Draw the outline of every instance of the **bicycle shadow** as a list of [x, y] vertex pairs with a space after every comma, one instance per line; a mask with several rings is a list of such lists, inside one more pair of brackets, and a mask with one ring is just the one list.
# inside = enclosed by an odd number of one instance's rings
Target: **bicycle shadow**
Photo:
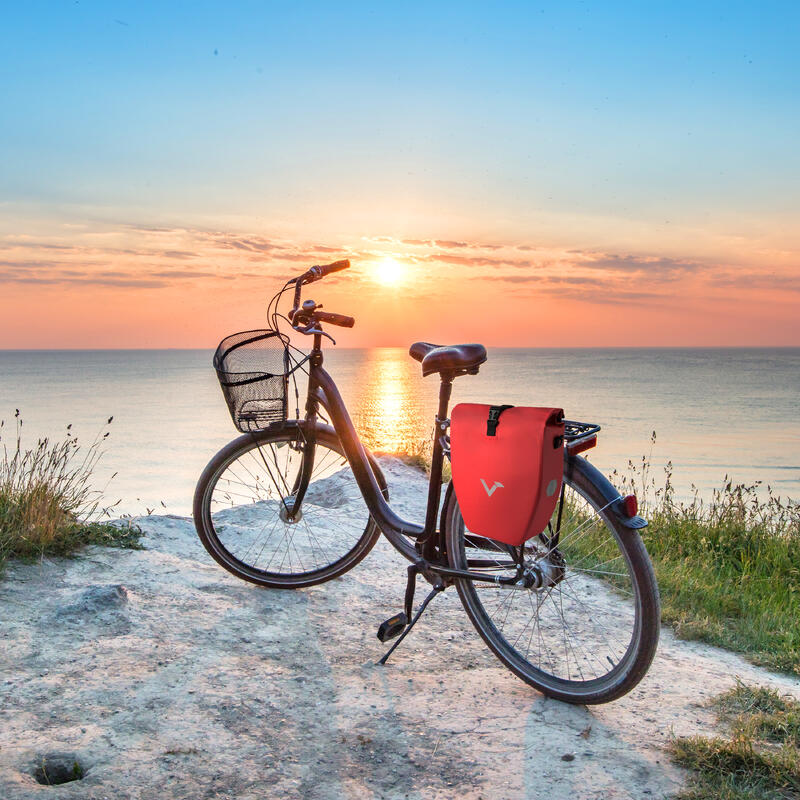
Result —
[[359, 671], [360, 684], [357, 689], [337, 676], [337, 694], [348, 694], [348, 717], [339, 724], [359, 730], [369, 756], [344, 758], [342, 765], [350, 774], [341, 776], [353, 797], [404, 798], [531, 798], [663, 798], [680, 788], [679, 776], [658, 746], [637, 741], [637, 730], [621, 721], [637, 711], [633, 707], [622, 715], [611, 706], [591, 709], [550, 700], [521, 685], [501, 668], [466, 670], [446, 666], [442, 672], [423, 673], [418, 669], [382, 667], [366, 663]]

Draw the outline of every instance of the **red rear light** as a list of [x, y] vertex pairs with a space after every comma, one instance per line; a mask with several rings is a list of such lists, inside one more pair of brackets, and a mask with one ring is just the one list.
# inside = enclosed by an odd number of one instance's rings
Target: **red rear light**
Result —
[[570, 455], [575, 455], [581, 452], [583, 452], [596, 446], [597, 442], [597, 436], [592, 436], [592, 437], [579, 440], [573, 444], [567, 443], [567, 449]]
[[634, 494], [630, 494], [622, 498], [623, 507], [628, 518], [630, 518], [638, 515], [638, 502], [636, 497]]

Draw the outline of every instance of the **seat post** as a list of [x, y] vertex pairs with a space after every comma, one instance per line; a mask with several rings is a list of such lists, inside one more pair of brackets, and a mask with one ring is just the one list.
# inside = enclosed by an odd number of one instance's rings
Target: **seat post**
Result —
[[434, 557], [436, 544], [435, 535], [440, 501], [444, 455], [441, 441], [446, 429], [446, 422], [454, 375], [449, 372], [442, 372], [439, 396], [439, 406], [435, 426], [425, 527], [421, 540], [425, 542], [423, 553], [424, 557], [429, 559]]
[[443, 421], [447, 418], [452, 389], [452, 384], [454, 376], [450, 373], [441, 372], [440, 375], [441, 381], [439, 395], [439, 399], [438, 418]]

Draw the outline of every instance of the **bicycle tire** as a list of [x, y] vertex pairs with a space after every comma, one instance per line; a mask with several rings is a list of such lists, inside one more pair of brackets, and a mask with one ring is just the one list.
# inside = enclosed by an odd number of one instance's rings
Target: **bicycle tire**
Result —
[[[299, 440], [299, 426], [290, 424], [283, 427], [254, 434], [246, 434], [230, 442], [213, 457], [202, 473], [195, 490], [193, 512], [196, 530], [202, 544], [215, 561], [232, 574], [241, 579], [264, 587], [284, 589], [298, 589], [326, 582], [342, 575], [358, 564], [370, 551], [381, 533], [364, 504], [361, 510], [365, 520], [363, 531], [355, 538], [352, 546], [328, 564], [299, 572], [284, 573], [247, 563], [241, 556], [231, 552], [231, 547], [223, 541], [215, 523], [211, 507], [215, 488], [228, 467], [257, 448], [273, 445], [285, 445]], [[344, 451], [338, 438], [332, 428], [318, 424], [316, 434], [318, 448], [334, 452], [346, 462]], [[388, 496], [385, 480], [377, 464], [369, 459], [383, 493]], [[277, 510], [277, 506], [271, 509], [264, 509], [265, 513]], [[249, 505], [250, 514], [256, 506]]]
[[[565, 492], [572, 491], [584, 499], [611, 535], [627, 568], [633, 588], [634, 619], [628, 644], [616, 665], [608, 655], [611, 668], [606, 674], [585, 680], [579, 668], [582, 659], [587, 667], [592, 657], [603, 665], [599, 647], [582, 652], [571, 645], [564, 633], [564, 651], [567, 662], [567, 678], [541, 668], [542, 648], [548, 653], [552, 665], [557, 661], [550, 649], [550, 641], [556, 647], [555, 639], [541, 621], [541, 611], [555, 593], [555, 586], [535, 608], [529, 594], [530, 606], [536, 620], [530, 634], [529, 647], [536, 627], [539, 635], [538, 665], [531, 662], [530, 650], [524, 656], [516, 646], [519, 638], [513, 644], [503, 632], [507, 619], [499, 628], [481, 599], [490, 585], [467, 579], [455, 579], [456, 588], [467, 615], [484, 641], [502, 663], [524, 681], [549, 697], [575, 704], [598, 704], [613, 701], [632, 690], [645, 675], [656, 652], [660, 629], [660, 600], [653, 568], [638, 531], [626, 528], [606, 506], [603, 493], [582, 471], [565, 469]], [[451, 486], [448, 491], [443, 514], [449, 562], [453, 568], [466, 569], [465, 529], [455, 493]], [[616, 613], [614, 605], [608, 605], [608, 595], [616, 596], [606, 583], [610, 575], [622, 574], [607, 568], [604, 581], [600, 575], [578, 575], [578, 584], [571, 585], [569, 601], [577, 608], [575, 591], [580, 582], [593, 589], [587, 603], [604, 603]], [[570, 649], [582, 680], [573, 680], [569, 668]], [[564, 592], [559, 590], [560, 612], [565, 632], [569, 627], [564, 613], [563, 600]], [[529, 593], [533, 590], [509, 589], [504, 591]], [[565, 570], [568, 576], [572, 569], [567, 557]], [[603, 608], [598, 605], [597, 610], [602, 618]], [[597, 568], [586, 573], [602, 573]]]

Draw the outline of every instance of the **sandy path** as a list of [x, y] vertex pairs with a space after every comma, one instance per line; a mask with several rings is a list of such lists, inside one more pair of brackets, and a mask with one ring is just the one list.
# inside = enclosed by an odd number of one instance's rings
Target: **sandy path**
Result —
[[[264, 591], [234, 579], [207, 558], [188, 519], [155, 516], [141, 521], [147, 533], [145, 552], [92, 548], [76, 559], [12, 566], [0, 587], [0, 799], [31, 798], [345, 798], [663, 798], [678, 787], [682, 778], [661, 750], [668, 735], [711, 731], [714, 719], [701, 703], [742, 677], [800, 695], [800, 682], [761, 671], [734, 655], [699, 644], [676, 641], [666, 630], [652, 671], [634, 692], [613, 704], [587, 709], [547, 700], [502, 668], [473, 631], [452, 589], [437, 601], [387, 668], [373, 665], [385, 649], [375, 637], [377, 623], [401, 609], [406, 564], [383, 540], [360, 566], [339, 580], [301, 592]], [[30, 775], [38, 756], [54, 751], [74, 752], [88, 768], [85, 779], [55, 788], [38, 785]], [[424, 477], [392, 460], [385, 467], [399, 510], [417, 517]], [[86, 587], [120, 586], [126, 590], [99, 590], [99, 606], [86, 601]]]

